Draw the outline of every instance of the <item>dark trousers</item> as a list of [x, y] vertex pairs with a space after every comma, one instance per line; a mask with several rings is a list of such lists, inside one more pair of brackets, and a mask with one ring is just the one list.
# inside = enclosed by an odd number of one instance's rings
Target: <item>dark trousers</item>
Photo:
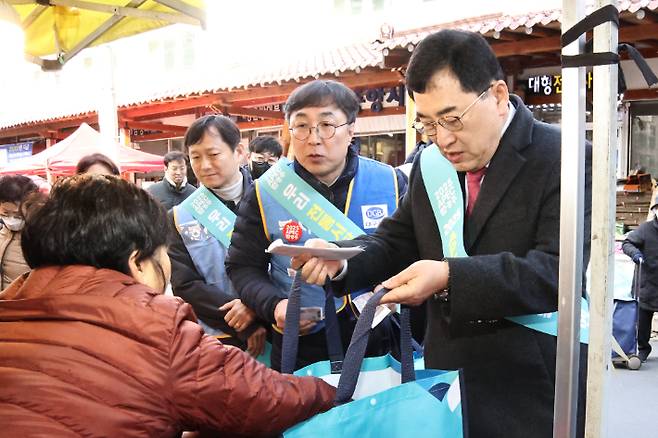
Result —
[[[328, 355], [325, 328], [317, 332], [299, 337], [298, 352], [295, 370], [299, 369], [319, 361], [328, 360]], [[392, 330], [389, 319], [387, 318], [371, 331], [365, 357], [385, 355], [390, 351]], [[348, 308], [338, 313], [338, 317], [341, 334], [341, 338], [344, 352], [347, 351], [356, 322], [356, 318]], [[281, 371], [281, 360], [283, 335], [272, 329], [272, 342], [271, 365], [274, 370]]]
[[639, 352], [646, 352], [647, 357], [652, 349], [650, 343], [650, 339], [652, 327], [652, 322], [654, 311], [643, 308], [640, 305], [638, 319], [638, 348]]

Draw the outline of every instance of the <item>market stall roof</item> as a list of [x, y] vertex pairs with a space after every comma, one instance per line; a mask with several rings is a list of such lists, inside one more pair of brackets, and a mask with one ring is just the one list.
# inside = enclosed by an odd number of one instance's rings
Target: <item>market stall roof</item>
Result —
[[[561, 33], [562, 9], [551, 9], [512, 15], [502, 13], [466, 19], [398, 32], [376, 41], [373, 46], [382, 51], [385, 57], [385, 66], [392, 68], [404, 67], [416, 45], [427, 36], [442, 29], [458, 29], [480, 33], [486, 38], [499, 58], [515, 58], [510, 64], [522, 65], [524, 68], [548, 65], [559, 65], [560, 37]], [[655, 11], [658, 6], [658, 0], [619, 0], [616, 5], [620, 15], [619, 41], [635, 44], [640, 51], [644, 51], [645, 58], [656, 57], [658, 44], [658, 15]], [[586, 9], [589, 14], [597, 8], [595, 2], [589, 2]]]
[[102, 153], [113, 159], [118, 158], [118, 164], [122, 172], [143, 172], [158, 171], [163, 169], [163, 160], [161, 156], [147, 153], [114, 143], [110, 142], [97, 131], [86, 124], [82, 124], [75, 132], [65, 139], [51, 147], [35, 155], [0, 166], [0, 174], [21, 174], [26, 175], [45, 174], [47, 170], [54, 175], [74, 175], [77, 162], [84, 156], [95, 153]]
[[[203, 9], [203, 0], [61, 0], [0, 0], [0, 3], [10, 4], [14, 9], [19, 22], [25, 33], [26, 53], [31, 61], [40, 64], [45, 71], [59, 69], [65, 63], [85, 48], [175, 23], [185, 23], [205, 26], [205, 13]], [[55, 55], [55, 59], [46, 59], [45, 55]]]

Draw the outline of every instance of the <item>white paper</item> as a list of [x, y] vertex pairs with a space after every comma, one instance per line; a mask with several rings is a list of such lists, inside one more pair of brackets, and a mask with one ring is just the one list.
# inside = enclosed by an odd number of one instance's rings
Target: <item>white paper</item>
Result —
[[[375, 328], [383, 319], [391, 313], [391, 309], [386, 305], [380, 305], [376, 307], [376, 309], [371, 328]], [[362, 313], [363, 309], [368, 301], [373, 295], [372, 291], [358, 296], [352, 300], [352, 302], [360, 313]]]
[[306, 254], [316, 257], [328, 260], [347, 260], [359, 254], [365, 250], [361, 247], [337, 248], [312, 248], [299, 245], [292, 245], [283, 243], [282, 239], [278, 239], [271, 243], [266, 252], [268, 253], [282, 255], [291, 257]]

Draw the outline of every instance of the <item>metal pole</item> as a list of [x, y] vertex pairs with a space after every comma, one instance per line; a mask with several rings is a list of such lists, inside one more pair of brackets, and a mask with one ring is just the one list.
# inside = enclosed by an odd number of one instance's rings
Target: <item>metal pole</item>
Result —
[[[578, 389], [580, 310], [582, 283], [583, 213], [584, 173], [585, 150], [584, 145], [585, 122], [584, 118], [585, 98], [585, 68], [581, 67], [562, 68], [562, 126], [560, 240], [557, 355], [556, 366], [555, 407], [553, 437], [558, 438], [568, 438], [575, 437], [578, 399]], [[584, 17], [584, 5], [582, 0], [563, 0], [562, 17], [563, 31], [567, 30]], [[582, 36], [576, 41], [561, 50], [563, 55], [574, 55], [582, 53], [586, 37]]]
[[[618, 65], [607, 65], [594, 67], [593, 102], [593, 123], [592, 192], [597, 194], [592, 200], [591, 282], [590, 289], [590, 322], [588, 362], [586, 438], [605, 438], [607, 434], [606, 422], [607, 414], [607, 404], [606, 395], [609, 378], [612, 324], [612, 286], [614, 282], [614, 264], [613, 249], [616, 187], [617, 113], [617, 85]], [[614, 23], [607, 23], [594, 28], [594, 52], [616, 52], [618, 43], [618, 29]], [[597, 8], [612, 4], [614, 0], [597, 0]]]

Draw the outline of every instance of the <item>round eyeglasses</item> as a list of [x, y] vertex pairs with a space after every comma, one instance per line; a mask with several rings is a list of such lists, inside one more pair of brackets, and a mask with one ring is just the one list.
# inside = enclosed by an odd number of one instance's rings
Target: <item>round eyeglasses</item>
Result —
[[331, 139], [335, 134], [337, 128], [350, 124], [350, 121], [339, 125], [335, 125], [328, 122], [320, 122], [314, 127], [306, 123], [300, 123], [290, 128], [289, 129], [294, 137], [298, 140], [303, 141], [309, 138], [313, 129], [315, 130], [317, 135], [322, 139]]
[[477, 97], [472, 103], [468, 105], [464, 111], [458, 116], [447, 116], [441, 117], [435, 121], [416, 121], [412, 123], [412, 127], [417, 130], [421, 134], [425, 134], [429, 136], [433, 136], [436, 135], [438, 124], [448, 131], [455, 132], [463, 129], [463, 123], [462, 119], [475, 104], [480, 101], [494, 84], [491, 84], [481, 93]]

